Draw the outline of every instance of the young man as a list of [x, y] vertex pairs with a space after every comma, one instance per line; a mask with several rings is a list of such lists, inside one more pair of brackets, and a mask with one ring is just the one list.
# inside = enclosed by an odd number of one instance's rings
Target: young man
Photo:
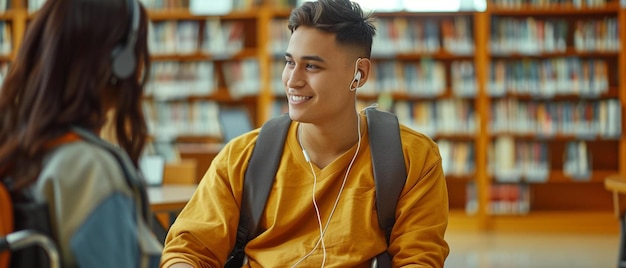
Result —
[[[289, 25], [292, 35], [285, 55], [286, 63], [282, 77], [289, 104], [289, 114], [292, 120], [282, 152], [282, 158], [268, 199], [260, 221], [260, 234], [249, 242], [245, 249], [247, 260], [244, 267], [369, 267], [373, 258], [387, 250], [393, 258], [393, 266], [442, 267], [450, 249], [444, 239], [448, 218], [447, 189], [437, 145], [429, 138], [404, 126], [400, 127], [402, 146], [408, 175], [398, 201], [389, 247], [377, 218], [374, 181], [367, 128], [367, 118], [356, 110], [356, 90], [365, 83], [371, 70], [370, 51], [375, 29], [357, 4], [346, 0], [320, 0], [316, 2], [306, 2], [290, 14]], [[230, 142], [213, 161], [194, 195], [169, 231], [162, 259], [162, 267], [222, 267], [235, 243], [242, 196], [243, 178], [260, 130], [255, 130]]]

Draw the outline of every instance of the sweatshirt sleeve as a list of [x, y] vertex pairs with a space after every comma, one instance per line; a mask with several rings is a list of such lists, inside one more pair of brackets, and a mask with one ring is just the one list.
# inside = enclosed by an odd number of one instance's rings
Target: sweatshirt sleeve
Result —
[[437, 145], [426, 136], [419, 143], [409, 143], [404, 157], [408, 156], [407, 163], [408, 178], [397, 204], [396, 221], [391, 236], [389, 250], [393, 257], [393, 267], [442, 267], [449, 252], [449, 247], [444, 237], [448, 221], [448, 198], [447, 187], [442, 167], [441, 159]]

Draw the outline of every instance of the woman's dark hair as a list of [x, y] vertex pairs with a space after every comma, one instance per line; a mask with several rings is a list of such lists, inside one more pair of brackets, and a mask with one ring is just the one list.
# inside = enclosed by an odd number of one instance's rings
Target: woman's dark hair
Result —
[[[115, 112], [114, 121], [116, 143], [125, 150], [136, 165], [146, 140], [147, 129], [141, 106], [143, 91], [150, 65], [150, 60], [147, 45], [147, 13], [140, 3], [140, 21], [134, 50], [138, 67], [130, 78], [116, 80], [112, 79], [112, 52], [116, 46], [124, 43], [131, 26], [128, 0], [52, 0], [45, 3], [29, 24], [23, 41], [0, 90], [0, 174], [13, 179], [14, 187], [21, 188], [35, 181], [40, 171], [46, 143], [65, 134], [72, 125], [97, 132], [106, 122], [106, 109], [113, 108]], [[139, 72], [144, 75], [139, 79]]]
[[360, 57], [370, 58], [371, 54], [371, 49], [373, 40], [376, 30], [372, 22], [372, 13], [365, 14], [358, 3], [352, 2], [349, 0], [317, 0], [319, 1], [306, 2], [292, 11], [289, 18], [288, 27], [292, 33], [301, 26], [313, 27], [320, 30], [336, 34], [336, 41], [341, 45], [348, 45], [356, 47], [360, 50]]

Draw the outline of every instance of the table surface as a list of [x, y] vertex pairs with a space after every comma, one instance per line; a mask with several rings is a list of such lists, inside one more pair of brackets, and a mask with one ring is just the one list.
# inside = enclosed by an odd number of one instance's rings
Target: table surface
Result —
[[166, 185], [154, 186], [149, 186], [147, 189], [148, 197], [151, 208], [155, 211], [174, 211], [182, 209], [190, 199], [197, 187], [197, 185], [191, 184], [164, 184]]

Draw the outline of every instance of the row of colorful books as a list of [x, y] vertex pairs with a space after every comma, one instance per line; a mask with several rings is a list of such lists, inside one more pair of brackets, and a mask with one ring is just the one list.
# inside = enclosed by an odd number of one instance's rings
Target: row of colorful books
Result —
[[473, 142], [461, 141], [454, 141], [442, 139], [443, 140], [437, 140], [437, 142], [442, 160], [442, 165], [443, 171], [446, 176], [471, 176], [475, 171], [475, 148]]
[[494, 141], [489, 144], [488, 153], [489, 164], [488, 169], [490, 173], [494, 176], [496, 182], [519, 182], [523, 180], [527, 182], [545, 182], [548, 178], [550, 168], [549, 155], [549, 150], [545, 142], [537, 141], [527, 141], [517, 140], [512, 136], [505, 135], [497, 137]]
[[[244, 24], [240, 21], [222, 21], [217, 18], [212, 18], [200, 21], [184, 20], [176, 20], [156, 21], [150, 23], [150, 47], [151, 53], [156, 55], [163, 54], [171, 55], [180, 54], [187, 54], [206, 53], [218, 57], [235, 54], [241, 51], [244, 47], [245, 36], [244, 31]], [[202, 33], [199, 29], [203, 29]]]
[[555, 168], [551, 162], [552, 157], [550, 154], [558, 153], [563, 155], [563, 166], [556, 169], [562, 169], [564, 175], [574, 181], [586, 181], [590, 179], [593, 171], [593, 166], [590, 152], [588, 148], [587, 141], [581, 140], [574, 140], [566, 142], [563, 152], [556, 152], [552, 151], [548, 148], [549, 144], [547, 141], [540, 141], [518, 140], [514, 137], [509, 135], [498, 136], [489, 146], [488, 151], [488, 170], [496, 182], [518, 182], [541, 183], [548, 181], [550, 170]]
[[[215, 62], [207, 61], [173, 62], [175, 61], [153, 62], [149, 83], [146, 90], [146, 95], [151, 96], [158, 100], [174, 100], [197, 96], [208, 97], [218, 90], [220, 78], [217, 75], [222, 74], [223, 80], [228, 91], [231, 97], [235, 99], [247, 96], [255, 96], [259, 94], [261, 86], [260, 83], [258, 59], [252, 58], [248, 59], [228, 61], [216, 66]], [[216, 68], [221, 68], [220, 72]]]
[[419, 53], [435, 53], [444, 50], [452, 54], [463, 55], [471, 55], [474, 50], [473, 29], [471, 16], [457, 16], [446, 18], [439, 18], [435, 17], [421, 18], [413, 17], [398, 16], [391, 18], [379, 18], [375, 23], [377, 31], [372, 49], [372, 55], [387, 55]]
[[[191, 7], [194, 1], [200, 2], [206, 0], [140, 0], [147, 8], [152, 9], [158, 10], [163, 9], [187, 9]], [[258, 6], [260, 1], [256, 0], [218, 0], [221, 1], [228, 1], [228, 3], [218, 3], [221, 4], [228, 4], [232, 10], [250, 10]]]
[[[377, 33], [374, 37], [372, 52], [373, 56], [381, 56], [401, 54], [433, 54], [444, 50], [452, 54], [467, 55], [471, 54], [474, 50], [473, 31], [471, 21], [471, 17], [463, 16], [458, 16], [441, 19], [396, 16], [392, 18], [380, 17], [374, 23], [377, 29]], [[287, 46], [290, 36], [286, 19], [274, 19], [271, 24], [270, 29], [271, 43], [269, 46], [270, 53], [281, 56]]]
[[419, 101], [398, 101], [393, 104], [392, 111], [397, 115], [400, 122], [416, 130], [432, 137], [440, 135], [476, 135], [477, 123], [476, 112], [472, 101], [464, 99], [454, 98], [452, 99], [429, 100]]
[[[581, 19], [572, 22], [561, 18], [556, 19], [528, 17], [523, 18], [494, 16], [492, 20], [490, 35], [490, 45], [491, 53], [495, 55], [516, 53], [530, 55], [546, 53], [566, 52], [569, 47], [578, 52], [617, 52], [620, 48], [619, 33], [617, 17], [606, 17], [595, 19], [591, 18]], [[571, 28], [573, 32], [572, 42], [568, 44], [568, 35]]]
[[198, 136], [221, 137], [222, 131], [219, 121], [219, 106], [217, 102], [213, 101], [179, 102], [167, 102], [153, 101], [153, 102], [143, 102], [143, 109], [146, 116], [149, 132], [155, 139], [162, 140], [174, 140], [180, 136]]
[[590, 97], [599, 96], [608, 92], [609, 88], [609, 70], [607, 61], [602, 59], [591, 59], [575, 57], [558, 57], [560, 58], [511, 60], [497, 59], [490, 64], [488, 90], [490, 96], [501, 96], [508, 93], [519, 94], [526, 94], [537, 97], [549, 98], [558, 95], [578, 95]]
[[151, 96], [159, 100], [168, 100], [184, 98], [192, 96], [209, 96], [215, 92], [218, 86], [214, 63], [209, 61], [195, 61], [191, 62], [155, 62], [152, 64], [150, 80], [146, 88], [146, 95]]
[[146, 8], [151, 9], [184, 9], [189, 8], [189, 4], [190, 0], [140, 0], [140, 1]]
[[606, 5], [610, 0], [489, 0], [494, 6], [504, 8], [521, 8], [527, 5], [532, 6], [530, 7], [546, 8], [564, 6], [571, 6], [576, 8], [589, 7], [601, 7]]
[[477, 87], [474, 63], [471, 61], [455, 61], [448, 63], [430, 58], [422, 58], [421, 60], [413, 61], [377, 60], [374, 65], [367, 82], [359, 91], [362, 95], [376, 95], [382, 93], [398, 93], [416, 97], [434, 97], [442, 95], [450, 88], [455, 96], [466, 97], [474, 97], [477, 93]]
[[[488, 190], [489, 200], [487, 206], [487, 213], [491, 215], [521, 215], [529, 213], [531, 208], [531, 188], [526, 184], [521, 184], [499, 183], [497, 184], [491, 184]], [[477, 186], [475, 182], [469, 182], [466, 187], [466, 213], [470, 215], [477, 214], [479, 207], [479, 199]]]
[[621, 105], [618, 99], [607, 99], [595, 101], [563, 101], [555, 102], [533, 101], [520, 101], [515, 99], [495, 100], [491, 105], [489, 127], [491, 133], [496, 134], [500, 133], [529, 134], [547, 137], [558, 135], [569, 135], [578, 137], [582, 139], [590, 139], [603, 138], [612, 139], [619, 138], [621, 134]]

